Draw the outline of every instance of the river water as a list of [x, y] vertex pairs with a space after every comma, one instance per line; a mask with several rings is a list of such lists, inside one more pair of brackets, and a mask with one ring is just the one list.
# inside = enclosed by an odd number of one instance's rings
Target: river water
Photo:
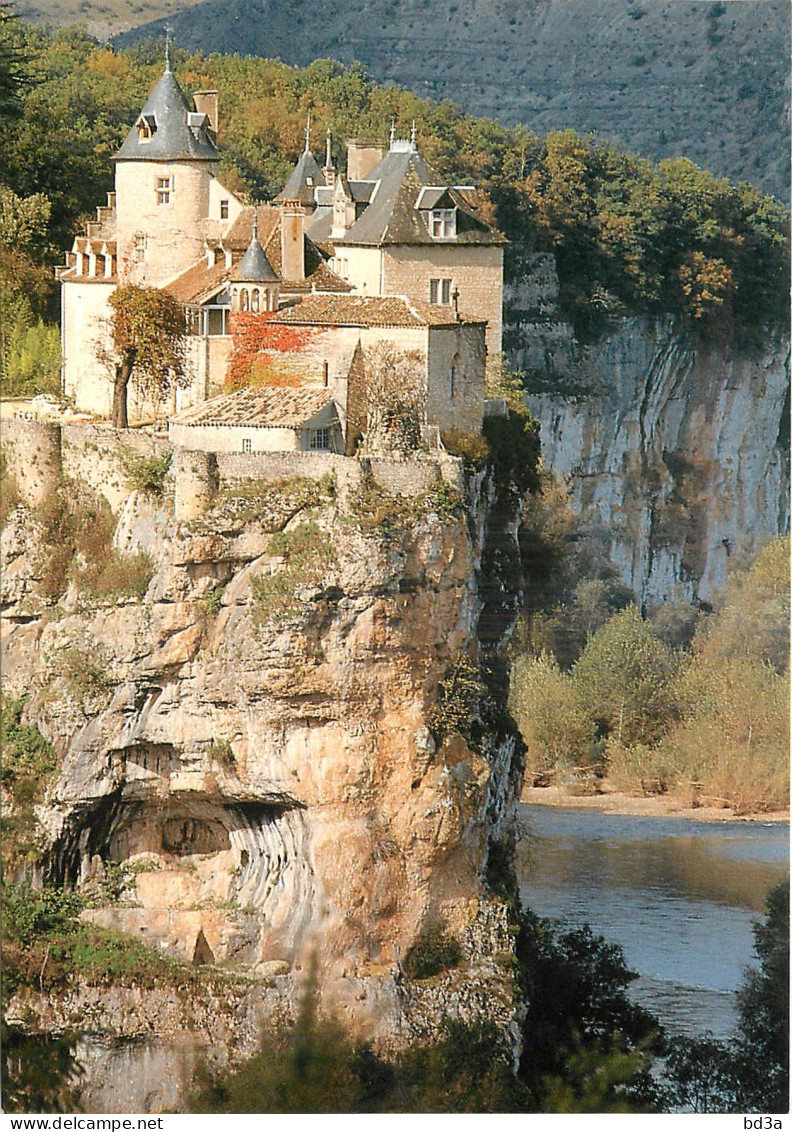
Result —
[[654, 1012], [672, 1033], [695, 1035], [708, 1030], [721, 1039], [733, 1035], [736, 1022], [736, 990], [749, 963], [754, 962], [752, 923], [763, 913], [766, 891], [789, 872], [789, 824], [774, 822], [701, 822], [679, 818], [622, 816], [581, 809], [558, 809], [537, 805], [521, 805], [523, 835], [517, 851], [522, 900], [536, 913], [573, 927], [587, 921], [595, 932], [622, 946], [628, 965], [641, 976], [629, 988], [634, 999]]

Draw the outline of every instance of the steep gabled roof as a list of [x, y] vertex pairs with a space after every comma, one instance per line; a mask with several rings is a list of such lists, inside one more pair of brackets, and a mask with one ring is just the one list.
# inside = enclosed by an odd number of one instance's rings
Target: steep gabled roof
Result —
[[[114, 160], [169, 161], [187, 160], [218, 161], [220, 155], [208, 127], [208, 120], [205, 115], [196, 114], [181, 89], [175, 77], [168, 67], [157, 83]], [[146, 126], [151, 135], [146, 141], [138, 127], [139, 123]]]
[[[443, 185], [437, 174], [426, 163], [411, 143], [397, 143], [367, 175], [365, 182], [350, 182], [355, 186], [378, 182], [376, 190], [370, 197], [371, 202], [342, 237], [333, 238], [333, 243], [366, 246], [431, 244], [445, 243], [453, 245], [501, 245], [507, 242], [504, 236], [485, 222], [465, 195], [453, 187]], [[429, 226], [430, 209], [435, 205], [424, 203], [433, 199], [444, 207], [457, 208], [456, 236], [442, 241], [432, 237]], [[331, 212], [320, 209], [309, 229], [311, 239], [317, 242], [330, 240], [333, 220]], [[419, 207], [415, 207], [427, 187], [436, 190], [431, 194], [424, 193]], [[369, 199], [364, 195], [356, 196], [353, 188], [353, 199]]]

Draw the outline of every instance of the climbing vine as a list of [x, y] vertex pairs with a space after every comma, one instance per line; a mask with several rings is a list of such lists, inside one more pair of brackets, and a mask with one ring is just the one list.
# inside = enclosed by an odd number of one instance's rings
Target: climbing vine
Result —
[[236, 313], [231, 316], [230, 325], [233, 347], [226, 375], [226, 384], [234, 390], [249, 385], [298, 386], [302, 383], [298, 374], [289, 370], [282, 360], [284, 356], [302, 352], [305, 347], [322, 330], [306, 327], [293, 327], [273, 322], [271, 313]]

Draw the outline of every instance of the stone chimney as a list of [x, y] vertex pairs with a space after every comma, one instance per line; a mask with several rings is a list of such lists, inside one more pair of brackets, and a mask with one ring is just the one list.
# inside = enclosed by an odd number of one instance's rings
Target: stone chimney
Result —
[[383, 158], [383, 146], [378, 142], [366, 139], [350, 139], [347, 144], [347, 176], [349, 180], [364, 180], [372, 170]]
[[208, 117], [211, 130], [217, 135], [219, 121], [218, 114], [218, 91], [201, 91], [195, 92], [193, 96], [196, 112], [205, 114]]
[[300, 202], [295, 200], [281, 201], [281, 269], [282, 277], [285, 281], [302, 282], [305, 278], [304, 233], [304, 224], [305, 210]]

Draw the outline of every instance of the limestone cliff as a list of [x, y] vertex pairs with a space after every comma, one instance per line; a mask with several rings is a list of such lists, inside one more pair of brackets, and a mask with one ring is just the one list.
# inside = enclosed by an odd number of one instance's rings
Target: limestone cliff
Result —
[[741, 354], [724, 345], [697, 346], [669, 319], [623, 319], [595, 344], [582, 346], [557, 311], [557, 283], [552, 256], [527, 256], [523, 280], [511, 283], [507, 298], [506, 345], [511, 363], [527, 373], [528, 406], [540, 421], [544, 462], [566, 479], [585, 534], [596, 542], [604, 559], [610, 560], [641, 602], [677, 599], [711, 601], [725, 581], [730, 557], [750, 553], [789, 528], [789, 343], [778, 335], [769, 335], [761, 351]]
[[[11, 1020], [36, 1018], [42, 1031], [56, 1032], [87, 1016], [93, 1035], [147, 1039], [140, 1051], [138, 1091], [130, 1084], [129, 1052], [87, 1056], [86, 1096], [106, 1111], [109, 1098], [100, 1088], [114, 1064], [126, 1082], [125, 1104], [172, 1105], [179, 1099], [150, 1087], [150, 1065], [162, 1063], [162, 1041], [179, 1033], [226, 1058], [252, 1052], [262, 1019], [293, 1007], [303, 973], [316, 955], [323, 1002], [353, 1028], [386, 1043], [433, 1030], [444, 1011], [495, 1018], [508, 1041], [518, 1011], [512, 987], [495, 957], [512, 948], [503, 907], [489, 897], [483, 880], [490, 841], [508, 831], [520, 785], [520, 755], [513, 734], [499, 729], [488, 691], [477, 674], [480, 566], [487, 539], [514, 535], [492, 527], [493, 479], [483, 472], [463, 483], [460, 461], [424, 464], [416, 481], [432, 487], [412, 496], [404, 464], [360, 470], [356, 462], [332, 457], [337, 476], [222, 482], [207, 511], [188, 521], [176, 521], [171, 500], [132, 493], [120, 509], [114, 542], [120, 551], [148, 554], [152, 576], [144, 598], [90, 598], [72, 582], [57, 604], [41, 598], [39, 580], [47, 552], [37, 511], [20, 505], [2, 530], [5, 694], [30, 696], [24, 714], [54, 745], [60, 768], [38, 809], [41, 876], [95, 895], [87, 916], [189, 961], [244, 972], [250, 986], [235, 990], [237, 1008], [212, 1009], [188, 996], [80, 986], [48, 999], [31, 986], [10, 1005]], [[405, 980], [400, 960], [426, 927], [440, 921], [461, 944], [463, 965], [427, 985]], [[102, 901], [109, 869], [121, 878], [116, 901]], [[376, 482], [398, 483], [401, 475], [405, 495], [390, 495]]]

